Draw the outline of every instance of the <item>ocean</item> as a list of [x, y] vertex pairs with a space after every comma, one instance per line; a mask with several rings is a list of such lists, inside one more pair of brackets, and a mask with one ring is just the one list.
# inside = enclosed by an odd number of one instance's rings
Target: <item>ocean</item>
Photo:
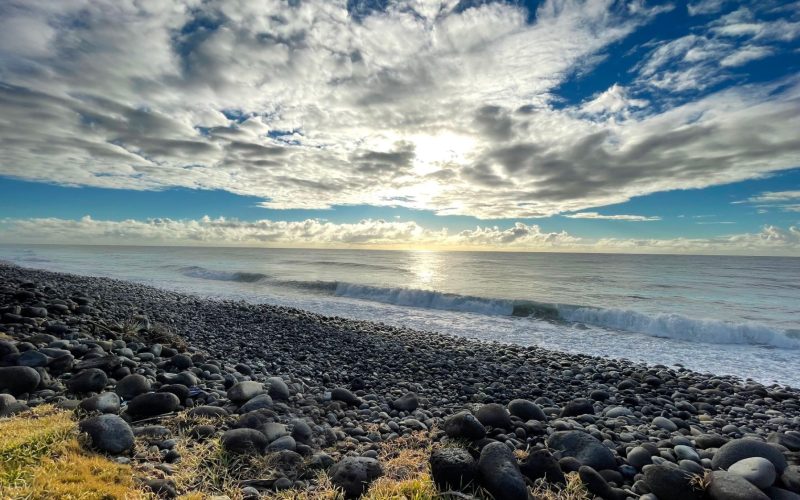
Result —
[[731, 374], [764, 382], [800, 386], [800, 258], [539, 253], [446, 252], [168, 247], [1, 245], [0, 259], [25, 267], [121, 279], [204, 296], [297, 307], [325, 315], [359, 319], [491, 341], [539, 346], [554, 350], [620, 358], [656, 364], [677, 365], [706, 373]]

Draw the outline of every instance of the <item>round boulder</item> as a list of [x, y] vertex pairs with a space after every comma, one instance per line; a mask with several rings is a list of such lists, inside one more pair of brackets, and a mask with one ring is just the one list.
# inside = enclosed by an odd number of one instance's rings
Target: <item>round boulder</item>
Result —
[[481, 424], [495, 428], [510, 429], [512, 428], [512, 424], [509, 413], [504, 406], [496, 403], [489, 403], [481, 406], [477, 411], [475, 416]]
[[777, 476], [775, 468], [771, 461], [765, 458], [759, 457], [751, 457], [739, 461], [735, 463], [728, 468], [728, 472], [742, 477], [757, 487], [763, 489], [769, 487], [774, 483]]
[[520, 500], [528, 500], [528, 493], [525, 481], [514, 456], [510, 448], [503, 443], [497, 442], [492, 442], [483, 447], [478, 463], [478, 470], [481, 484], [495, 499]]
[[342, 489], [346, 498], [356, 498], [363, 494], [368, 487], [370, 483], [382, 475], [382, 469], [379, 462], [375, 459], [366, 457], [346, 457], [331, 467], [329, 471], [331, 482], [336, 486]]
[[227, 451], [238, 454], [263, 454], [268, 444], [267, 438], [260, 432], [256, 430], [247, 428], [239, 428], [225, 431], [221, 438], [222, 447]]
[[14, 366], [10, 367], [0, 367], [0, 390], [8, 391], [11, 395], [16, 396], [34, 391], [39, 385], [41, 378], [39, 374], [35, 369], [25, 366]]
[[473, 415], [467, 411], [462, 411], [448, 418], [444, 424], [444, 429], [447, 435], [452, 438], [461, 438], [471, 440], [478, 440], [486, 437], [486, 430], [481, 422]]
[[114, 389], [115, 393], [125, 400], [130, 400], [139, 395], [150, 391], [150, 382], [147, 378], [140, 374], [132, 374], [124, 377], [119, 381]]
[[178, 397], [174, 394], [169, 392], [152, 392], [138, 395], [128, 404], [127, 409], [128, 414], [135, 418], [145, 418], [164, 414], [172, 412], [176, 410], [180, 404]]
[[437, 450], [432, 453], [430, 459], [431, 473], [434, 482], [440, 490], [461, 490], [474, 481], [476, 474], [476, 463], [469, 451], [463, 448], [449, 447], [445, 447]]
[[511, 415], [515, 416], [525, 421], [531, 420], [546, 421], [546, 416], [541, 408], [536, 404], [528, 400], [522, 399], [515, 399], [508, 403], [508, 409]]
[[100, 392], [104, 389], [108, 382], [108, 378], [105, 372], [98, 368], [89, 368], [80, 372], [68, 380], [66, 384], [69, 391], [76, 394], [81, 394], [93, 392]]
[[253, 381], [244, 381], [234, 384], [227, 392], [227, 397], [233, 402], [240, 405], [255, 397], [265, 393], [263, 386], [261, 383]]
[[580, 431], [574, 430], [572, 431], [561, 431], [553, 433], [547, 440], [548, 447], [561, 452], [563, 457], [572, 457], [576, 459], [583, 465], [587, 465], [596, 470], [612, 469], [617, 467], [616, 461], [613, 453], [598, 440], [590, 434]]
[[119, 454], [131, 449], [134, 444], [134, 435], [128, 423], [117, 415], [105, 414], [81, 421], [79, 425], [79, 430], [89, 436], [90, 440], [90, 446], [95, 449], [104, 452], [114, 454]]
[[759, 440], [744, 438], [730, 441], [718, 449], [712, 459], [712, 469], [727, 469], [735, 463], [746, 458], [757, 457], [761, 457], [770, 461], [774, 466], [778, 475], [782, 473], [787, 466], [787, 462], [782, 452], [775, 446]]

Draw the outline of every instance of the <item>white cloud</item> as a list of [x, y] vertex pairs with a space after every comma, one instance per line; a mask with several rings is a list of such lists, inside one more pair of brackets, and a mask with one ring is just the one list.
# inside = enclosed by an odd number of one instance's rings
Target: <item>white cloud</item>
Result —
[[726, 56], [720, 61], [720, 65], [724, 67], [733, 67], [740, 66], [749, 62], [763, 58], [772, 55], [774, 52], [773, 48], [761, 46], [746, 46]]
[[687, 7], [688, 13], [692, 16], [713, 14], [720, 11], [726, 2], [726, 0], [702, 0], [697, 2], [688, 4]]
[[658, 221], [662, 218], [658, 216], [625, 215], [621, 214], [615, 215], [603, 215], [596, 212], [580, 212], [578, 213], [563, 215], [566, 217], [580, 219], [592, 219], [615, 220], [639, 222], [648, 221]]
[[0, 241], [35, 243], [126, 243], [159, 245], [223, 246], [234, 245], [261, 246], [291, 246], [337, 248], [415, 248], [534, 251], [665, 253], [707, 253], [785, 255], [800, 256], [800, 229], [794, 226], [784, 229], [768, 225], [757, 233], [743, 233], [710, 238], [681, 238], [659, 239], [615, 238], [591, 239], [577, 237], [564, 231], [546, 232], [539, 226], [517, 222], [508, 228], [479, 226], [474, 229], [451, 234], [445, 229], [427, 229], [412, 221], [363, 220], [356, 223], [339, 224], [316, 219], [297, 221], [275, 221], [269, 220], [243, 221], [232, 219], [206, 217], [196, 220], [157, 219], [112, 221], [94, 219], [87, 216], [77, 220], [53, 218], [0, 219]]
[[[632, 88], [614, 85], [584, 105], [562, 106], [554, 92], [570, 76], [602, 59], [611, 45], [653, 20], [664, 9], [604, 0], [546, 0], [532, 16], [519, 6], [494, 1], [461, 10], [455, 1], [392, 1], [384, 13], [351, 15], [344, 0], [285, 2], [82, 0], [35, 2], [10, 0], [0, 4], [0, 18], [9, 31], [0, 30], [0, 175], [64, 184], [135, 189], [179, 187], [222, 190], [261, 197], [270, 208], [325, 208], [335, 205], [395, 205], [484, 218], [528, 218], [589, 209], [661, 190], [694, 188], [757, 177], [769, 171], [796, 166], [800, 148], [794, 131], [800, 128], [799, 79], [725, 91], [677, 106], [649, 106]], [[713, 44], [694, 39], [654, 54], [642, 70], [653, 84], [667, 89], [704, 87], [713, 79], [697, 69], [671, 73], [659, 65], [658, 58], [705, 60], [721, 55]]]
[[749, 198], [745, 201], [752, 203], [764, 203], [785, 202], [789, 201], [800, 200], [800, 190], [792, 190], [788, 191], [769, 191], [763, 192], [758, 195]]

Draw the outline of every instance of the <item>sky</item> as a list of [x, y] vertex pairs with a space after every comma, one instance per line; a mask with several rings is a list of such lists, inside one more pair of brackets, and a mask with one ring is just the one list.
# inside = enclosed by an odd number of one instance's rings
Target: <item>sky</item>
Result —
[[709, 253], [800, 256], [800, 2], [704, 0], [677, 2], [591, 0], [497, 1], [463, 0], [62, 0], [0, 1], [0, 242], [331, 247], [664, 253]]

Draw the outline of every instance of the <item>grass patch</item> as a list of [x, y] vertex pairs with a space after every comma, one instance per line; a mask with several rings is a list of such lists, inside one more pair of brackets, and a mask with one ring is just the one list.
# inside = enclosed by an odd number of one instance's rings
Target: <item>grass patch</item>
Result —
[[138, 499], [147, 497], [135, 484], [131, 467], [113, 462], [104, 456], [87, 451], [81, 447], [76, 424], [70, 412], [56, 409], [49, 405], [43, 405], [9, 419], [0, 419], [0, 497], [5, 498], [76, 500]]
[[42, 405], [28, 412], [6, 419], [0, 419], [0, 487], [0, 491], [5, 488], [19, 484], [24, 484], [31, 476], [32, 468], [40, 462], [43, 456], [49, 453], [54, 446], [63, 442], [76, 433], [76, 425], [68, 412], [56, 410], [52, 405]]

